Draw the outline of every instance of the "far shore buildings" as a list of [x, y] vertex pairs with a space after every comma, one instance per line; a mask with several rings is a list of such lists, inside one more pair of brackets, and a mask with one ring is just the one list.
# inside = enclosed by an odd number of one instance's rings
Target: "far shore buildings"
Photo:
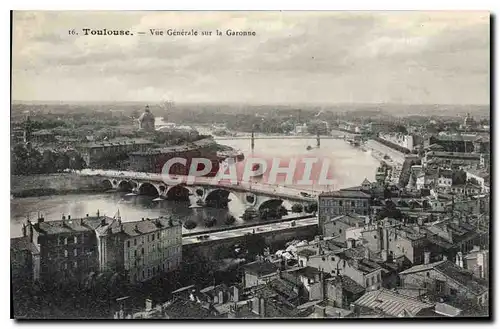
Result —
[[61, 220], [47, 221], [42, 217], [33, 223], [29, 221], [23, 225], [23, 237], [12, 239], [11, 252], [18, 265], [15, 271], [26, 274], [29, 281], [52, 285], [80, 284], [87, 279], [100, 273], [117, 273], [131, 283], [143, 282], [159, 275], [177, 270], [180, 266], [182, 257], [182, 229], [179, 222], [169, 218], [162, 217], [130, 222], [122, 222], [119, 216], [112, 218], [98, 215], [81, 218], [74, 218], [63, 216]]

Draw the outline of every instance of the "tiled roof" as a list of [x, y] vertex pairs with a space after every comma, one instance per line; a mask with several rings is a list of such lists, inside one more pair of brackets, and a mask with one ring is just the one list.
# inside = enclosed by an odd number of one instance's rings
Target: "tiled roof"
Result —
[[297, 252], [298, 257], [299, 256], [308, 257], [316, 254], [316, 252], [310, 249], [304, 248], [306, 249], [302, 249]]
[[149, 145], [154, 144], [153, 142], [145, 139], [111, 139], [113, 140], [109, 140], [100, 142], [94, 142], [82, 144], [77, 147], [81, 148], [98, 148], [115, 146], [122, 145]]
[[349, 277], [345, 275], [340, 275], [342, 276], [336, 276], [332, 278], [326, 280], [328, 284], [336, 285], [337, 284], [342, 284], [342, 288], [347, 291], [353, 294], [357, 294], [361, 293], [365, 291], [365, 288], [360, 285], [352, 279]]
[[415, 266], [400, 273], [401, 274], [405, 275], [433, 269], [439, 272], [458, 283], [469, 290], [475, 294], [481, 294], [489, 288], [478, 280], [473, 277], [471, 272], [466, 271], [455, 264], [447, 260], [440, 261], [428, 264], [420, 265]]
[[364, 295], [354, 302], [355, 305], [379, 311], [390, 316], [398, 317], [405, 316], [415, 316], [423, 310], [434, 307], [432, 304], [425, 303], [413, 298], [398, 294], [385, 289], [381, 289], [379, 290], [366, 292]]
[[261, 261], [257, 261], [245, 265], [243, 266], [245, 271], [246, 272], [258, 275], [259, 276], [265, 276], [274, 273], [278, 270], [278, 266], [273, 263], [269, 262]]
[[341, 222], [345, 224], [353, 227], [357, 225], [359, 226], [363, 226], [365, 224], [366, 220], [365, 218], [360, 216], [356, 216], [355, 214], [345, 214], [347, 215], [343, 215], [336, 217], [330, 219], [329, 222]]
[[293, 300], [297, 298], [298, 297], [298, 293], [293, 290], [299, 288], [294, 284], [286, 280], [279, 278], [277, 278], [272, 280], [267, 284], [271, 289], [275, 291], [281, 296], [287, 299], [288, 300]]
[[177, 299], [165, 307], [165, 312], [170, 319], [200, 319], [213, 318], [218, 316], [214, 311], [211, 311], [205, 308], [199, 303], [190, 300], [182, 299]]
[[79, 232], [92, 231], [97, 228], [100, 224], [102, 220], [106, 220], [106, 222], [110, 222], [114, 219], [106, 216], [95, 217], [75, 218], [62, 220], [50, 221], [44, 221], [40, 223], [35, 223], [34, 228], [41, 234], [52, 235], [66, 233], [74, 233]]
[[347, 198], [365, 198], [367, 199], [371, 197], [370, 195], [361, 191], [353, 190], [338, 190], [340, 191], [336, 191], [324, 192], [320, 194], [320, 197], [328, 197]]

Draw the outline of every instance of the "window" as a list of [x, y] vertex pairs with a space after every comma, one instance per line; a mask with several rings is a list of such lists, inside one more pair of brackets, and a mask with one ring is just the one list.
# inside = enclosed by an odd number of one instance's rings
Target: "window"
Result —
[[427, 272], [426, 275], [428, 277], [430, 277], [430, 272]]
[[78, 243], [78, 239], [76, 235], [74, 238], [74, 244], [77, 244]]
[[66, 250], [64, 250], [64, 257], [66, 257], [67, 259], [68, 255], [68, 251]]
[[138, 245], [137, 244], [137, 239], [134, 239], [134, 246]]
[[64, 244], [67, 245], [68, 243], [68, 239], [66, 238], [68, 237], [64, 238]]
[[73, 266], [75, 269], [78, 267], [77, 261], [74, 261]]
[[153, 233], [152, 237], [152, 241], [156, 240], [155, 239], [155, 235]]
[[450, 295], [452, 296], [456, 296], [457, 292], [457, 290], [451, 288], [450, 291]]
[[141, 254], [144, 255], [144, 248], [141, 248]]
[[368, 288], [369, 284], [369, 280], [367, 277], [366, 281], [366, 285]]
[[340, 200], [339, 202], [339, 206], [342, 207], [343, 205], [343, 201]]
[[130, 248], [130, 241], [127, 241], [127, 247]]
[[73, 254], [75, 255], [73, 256], [77, 256], [78, 253], [76, 248], [75, 247]]
[[137, 250], [134, 250], [134, 256], [137, 257]]
[[157, 235], [157, 239], [160, 239], [160, 232], [158, 232]]
[[351, 207], [355, 207], [355, 201], [351, 201]]

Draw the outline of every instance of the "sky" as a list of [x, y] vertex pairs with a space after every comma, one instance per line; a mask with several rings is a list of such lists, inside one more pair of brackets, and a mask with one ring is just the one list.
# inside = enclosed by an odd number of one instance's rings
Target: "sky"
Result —
[[[208, 12], [119, 12], [28, 12], [14, 12], [12, 50], [12, 99], [23, 101], [98, 101], [196, 102], [282, 104], [307, 103], [337, 104], [352, 103], [442, 104], [490, 104], [490, 24], [488, 12]], [[137, 35], [140, 31], [148, 33], [150, 28], [163, 29], [212, 31], [212, 36], [163, 36]], [[134, 36], [83, 36], [83, 28], [131, 30]], [[215, 36], [217, 30], [254, 31], [257, 36]], [[72, 28], [79, 35], [69, 35]]]

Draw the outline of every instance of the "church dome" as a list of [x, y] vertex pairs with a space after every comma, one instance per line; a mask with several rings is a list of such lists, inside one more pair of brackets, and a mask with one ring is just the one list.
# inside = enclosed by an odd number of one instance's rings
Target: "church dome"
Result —
[[139, 118], [139, 122], [143, 123], [144, 122], [154, 122], [155, 118], [155, 117], [151, 112], [148, 106], [146, 106], [145, 110]]

